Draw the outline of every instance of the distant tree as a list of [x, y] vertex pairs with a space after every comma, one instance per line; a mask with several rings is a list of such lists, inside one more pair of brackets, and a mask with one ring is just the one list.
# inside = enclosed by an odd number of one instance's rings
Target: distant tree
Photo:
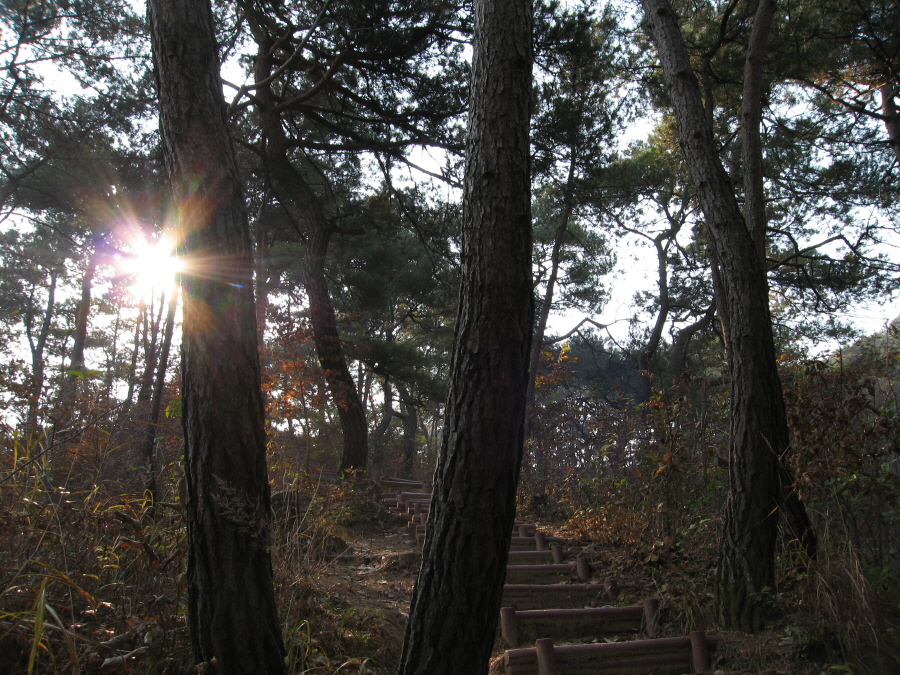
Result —
[[462, 280], [440, 457], [435, 474], [432, 503], [422, 563], [412, 601], [400, 669], [401, 675], [424, 674], [486, 673], [497, 624], [515, 508], [515, 495], [522, 454], [529, 351], [533, 317], [530, 199], [529, 128], [532, 52], [532, 6], [529, 0], [475, 0], [474, 11], [475, 28], [463, 208], [461, 260]]
[[187, 489], [189, 627], [194, 659], [217, 672], [229, 674], [285, 673], [284, 648], [275, 604], [270, 553], [270, 500], [266, 466], [266, 444], [252, 281], [253, 258], [243, 197], [226, 120], [212, 10], [207, 0], [151, 0], [148, 11], [158, 83], [161, 136], [171, 194], [172, 216], [180, 238], [180, 252], [188, 266], [183, 273], [184, 309], [182, 348], [182, 387]]
[[58, 315], [59, 311], [57, 293], [67, 276], [65, 261], [72, 254], [70, 242], [50, 229], [42, 229], [24, 234], [14, 230], [4, 233], [0, 242], [0, 257], [3, 273], [0, 277], [0, 306], [3, 310], [4, 342], [8, 349], [19, 343], [20, 338], [25, 337], [31, 365], [26, 372], [27, 410], [24, 421], [29, 434], [38, 432], [42, 411], [46, 411], [47, 357], [51, 348], [58, 349], [58, 338], [62, 330]]
[[618, 95], [618, 70], [622, 65], [617, 46], [618, 16], [609, 5], [599, 12], [584, 4], [566, 10], [552, 2], [537, 12], [538, 26], [536, 64], [544, 76], [535, 88], [537, 104], [532, 124], [535, 248], [535, 283], [538, 294], [535, 328], [530, 357], [529, 410], [533, 404], [537, 371], [548, 322], [552, 309], [577, 308], [590, 314], [599, 312], [608, 295], [600, 278], [611, 270], [614, 258], [593, 217], [597, 212], [585, 208], [596, 196], [597, 178], [616, 155], [614, 140], [628, 118], [627, 104]]
[[348, 233], [339, 226], [337, 214], [356, 188], [363, 153], [380, 152], [405, 163], [404, 149], [411, 145], [459, 146], [457, 125], [448, 122], [462, 113], [460, 41], [456, 36], [461, 15], [454, 4], [438, 5], [426, 2], [353, 2], [321, 6], [298, 4], [288, 10], [280, 3], [245, 4], [236, 26], [247, 27], [257, 49], [252, 83], [239, 87], [231, 108], [237, 115], [252, 104], [261, 124], [249, 123], [254, 142], [246, 147], [259, 157], [269, 187], [287, 215], [302, 247], [302, 282], [305, 286], [317, 352], [338, 412], [343, 436], [342, 470], [365, 467], [368, 449], [365, 411], [344, 350], [327, 281], [328, 252], [336, 236]]

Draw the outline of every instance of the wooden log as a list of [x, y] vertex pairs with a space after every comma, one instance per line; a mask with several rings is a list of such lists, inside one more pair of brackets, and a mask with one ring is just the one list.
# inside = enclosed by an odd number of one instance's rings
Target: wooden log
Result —
[[517, 613], [515, 609], [511, 607], [501, 607], [500, 614], [500, 622], [501, 634], [507, 645], [514, 647], [518, 646], [518, 628]]
[[[679, 675], [694, 671], [692, 665], [692, 637], [678, 637], [611, 643], [552, 646], [553, 659], [558, 675], [644, 675], [648, 673], [655, 675]], [[522, 649], [508, 650], [504, 655], [504, 675], [540, 675], [537, 647]], [[712, 651], [722, 641], [720, 636], [704, 636], [707, 650]], [[550, 643], [542, 642], [542, 649], [545, 653], [550, 651]]]
[[529, 564], [521, 565], [507, 565], [506, 582], [510, 584], [554, 584], [563, 583], [577, 574], [577, 567], [573, 564]]
[[536, 641], [535, 645], [538, 667], [538, 675], [560, 675], [555, 658], [555, 652], [552, 639], [544, 638]]
[[557, 543], [551, 544], [551, 549], [553, 560], [555, 564], [561, 564], [564, 559], [562, 545]]
[[508, 607], [501, 608], [501, 635], [505, 643], [512, 648], [528, 643], [539, 637], [548, 637], [556, 640], [595, 637], [606, 635], [616, 635], [626, 632], [640, 632], [644, 624], [645, 606], [628, 606], [616, 607], [569, 609], [516, 610]]
[[384, 478], [379, 481], [379, 485], [394, 488], [401, 488], [410, 491], [417, 490], [423, 490], [426, 488], [427, 484], [421, 481], [399, 478]]
[[709, 673], [711, 669], [711, 657], [708, 643], [704, 631], [692, 631], [690, 637], [692, 650], [693, 672], [703, 674]]
[[590, 580], [593, 570], [586, 557], [580, 556], [576, 560], [576, 569], [577, 575], [581, 581], [586, 582]]
[[512, 536], [510, 542], [510, 550], [530, 550], [537, 551], [550, 550], [548, 544], [558, 543], [561, 544], [565, 541], [558, 537], [547, 535], [540, 532], [536, 532], [534, 537], [530, 537]]
[[606, 594], [609, 601], [614, 602], [616, 601], [620, 592], [619, 583], [614, 579], [607, 579], [604, 583]]
[[659, 598], [650, 598], [645, 600], [643, 605], [644, 613], [644, 621], [643, 630], [649, 638], [656, 638], [658, 624]]
[[505, 584], [501, 606], [513, 607], [517, 610], [584, 607], [597, 602], [602, 595], [603, 589], [602, 585], [584, 584], [577, 585], [569, 584], [541, 585], [520, 584]]
[[564, 559], [561, 555], [557, 562], [550, 551], [509, 551], [508, 565], [528, 565], [551, 564], [562, 564]]
[[510, 544], [510, 551], [539, 551], [536, 545], [536, 541], [534, 537], [511, 537]]

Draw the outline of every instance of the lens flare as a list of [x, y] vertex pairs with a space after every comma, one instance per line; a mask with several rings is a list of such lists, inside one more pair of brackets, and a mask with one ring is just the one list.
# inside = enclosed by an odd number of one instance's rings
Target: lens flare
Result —
[[154, 242], [149, 242], [142, 238], [133, 243], [133, 253], [123, 263], [123, 271], [133, 277], [131, 288], [135, 296], [146, 301], [150, 299], [154, 293], [169, 293], [174, 289], [177, 275], [182, 269], [182, 262], [175, 254], [173, 242], [165, 236]]

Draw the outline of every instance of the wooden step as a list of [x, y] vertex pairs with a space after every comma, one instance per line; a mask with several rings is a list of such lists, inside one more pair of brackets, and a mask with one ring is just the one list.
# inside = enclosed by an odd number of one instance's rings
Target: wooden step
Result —
[[547, 584], [562, 583], [568, 579], [576, 576], [583, 582], [590, 581], [592, 570], [586, 558], [579, 557], [575, 564], [512, 564], [507, 566], [506, 582], [510, 584]]
[[383, 478], [378, 481], [382, 487], [404, 489], [409, 491], [416, 490], [422, 490], [426, 488], [426, 483], [417, 480], [397, 478]]
[[654, 598], [645, 601], [643, 606], [612, 607], [577, 609], [553, 609], [517, 611], [510, 607], [503, 607], [500, 612], [501, 634], [506, 644], [511, 648], [534, 642], [538, 638], [551, 638], [555, 640], [599, 637], [603, 635], [614, 635], [626, 632], [642, 632], [649, 638], [655, 638], [659, 600]]
[[517, 584], [506, 584], [504, 587], [501, 607], [511, 607], [517, 610], [584, 607], [589, 605], [593, 602], [605, 601], [606, 594], [604, 585], [596, 584], [567, 584], [545, 585]]
[[535, 532], [534, 536], [521, 537], [523, 536], [515, 536], [511, 537], [510, 551], [534, 550], [538, 551], [549, 550], [549, 545], [553, 543], [558, 543], [562, 544], [565, 540], [558, 537], [539, 532]]
[[684, 673], [709, 673], [711, 669], [711, 653], [722, 640], [721, 636], [707, 636], [703, 631], [695, 631], [688, 637], [664, 638], [611, 643], [554, 646], [551, 638], [537, 640], [534, 648], [508, 650], [504, 656], [504, 675], [680, 675]]
[[562, 550], [558, 561], [551, 550], [545, 551], [509, 551], [508, 565], [529, 565], [552, 564], [563, 564]]

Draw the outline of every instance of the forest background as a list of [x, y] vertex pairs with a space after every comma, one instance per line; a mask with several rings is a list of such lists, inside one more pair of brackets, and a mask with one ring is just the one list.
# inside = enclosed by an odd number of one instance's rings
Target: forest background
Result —
[[[466, 4], [384, 2], [220, 3], [215, 7], [221, 60], [229, 62], [225, 92], [254, 238], [257, 321], [266, 396], [271, 475], [281, 489], [310, 467], [357, 468], [374, 475], [431, 476], [439, 446], [460, 270], [459, 207], [472, 17]], [[726, 489], [729, 378], [716, 284], [718, 271], [652, 44], [635, 6], [548, 3], [537, 6], [532, 129], [533, 263], [536, 314], [526, 449], [519, 495], [521, 507], [564, 520], [580, 535], [659, 550], [715, 531]], [[180, 470], [179, 312], [165, 191], [149, 39], [143, 15], [117, 2], [8, 2], [0, 6], [3, 46], [0, 189], [4, 219], [0, 305], [4, 508], [18, 514], [26, 494], [38, 520], [66, 501], [86, 509], [143, 510], [148, 499], [177, 505]], [[787, 462], [829, 554], [833, 603], [851, 589], [872, 629], [820, 625], [821, 642], [839, 653], [864, 653], [871, 637], [898, 623], [897, 325], [863, 338], [853, 327], [853, 312], [865, 303], [893, 298], [897, 288], [900, 20], [894, 2], [780, 2], [771, 30], [760, 92], [769, 299], [792, 436]], [[722, 161], [743, 200], [742, 119], [743, 67], [758, 2], [675, 3]], [[617, 288], [616, 265], [632, 254], [635, 241], [651, 271], [620, 331], [609, 331], [601, 313]], [[42, 576], [10, 563], [4, 589], [40, 589]], [[183, 260], [184, 269], [215, 276], [215, 260]], [[586, 317], [551, 334], [551, 315]]]

